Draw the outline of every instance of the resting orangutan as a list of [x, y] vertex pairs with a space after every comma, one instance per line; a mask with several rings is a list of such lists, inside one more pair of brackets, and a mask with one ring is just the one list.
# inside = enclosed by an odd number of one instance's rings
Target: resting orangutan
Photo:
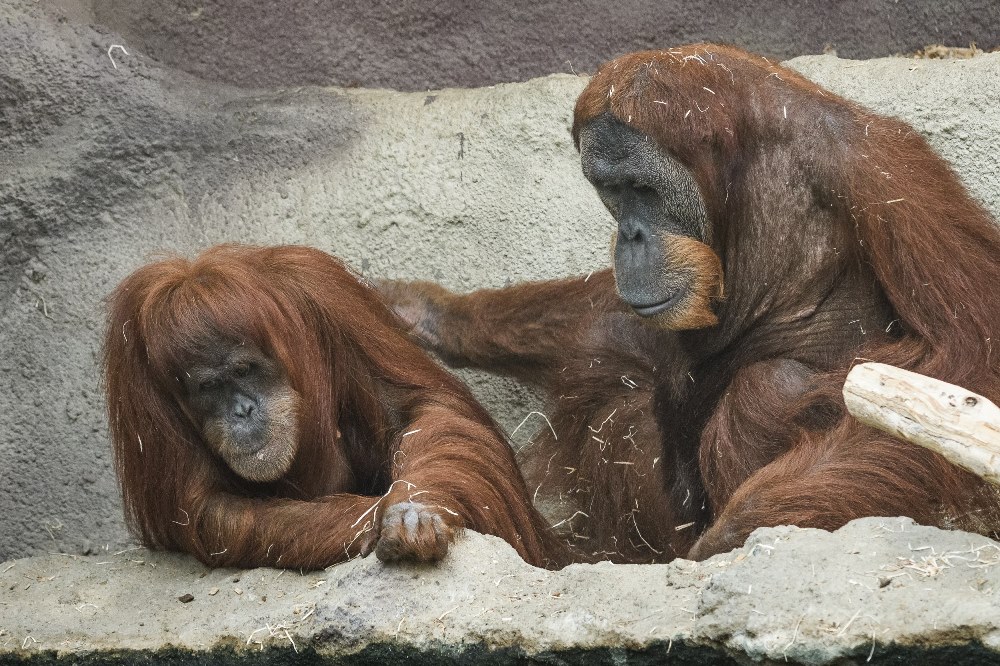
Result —
[[310, 248], [219, 246], [191, 261], [175, 258], [144, 266], [123, 281], [110, 298], [110, 318], [104, 348], [104, 373], [112, 438], [128, 524], [147, 546], [189, 552], [213, 566], [318, 568], [373, 550], [381, 560], [435, 561], [444, 556], [456, 531], [464, 527], [505, 538], [530, 564], [560, 565], [564, 549], [536, 512], [503, 434], [465, 388], [409, 340], [386, 305], [331, 256]]

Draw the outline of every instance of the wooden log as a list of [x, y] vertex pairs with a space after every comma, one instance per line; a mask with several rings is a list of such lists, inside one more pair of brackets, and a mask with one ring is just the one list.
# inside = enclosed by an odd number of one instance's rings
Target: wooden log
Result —
[[847, 409], [859, 421], [899, 438], [922, 446], [938, 453], [953, 463], [1000, 487], [1000, 409], [988, 399], [958, 386], [892, 366], [878, 363], [864, 363], [854, 367], [848, 375], [843, 391]]

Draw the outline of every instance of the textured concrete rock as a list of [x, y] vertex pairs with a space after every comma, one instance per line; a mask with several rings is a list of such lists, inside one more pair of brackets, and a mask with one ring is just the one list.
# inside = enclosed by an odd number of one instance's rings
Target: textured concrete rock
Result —
[[[225, 241], [307, 243], [340, 255], [365, 275], [437, 279], [458, 289], [587, 272], [605, 264], [612, 222], [581, 175], [568, 131], [572, 103], [586, 80], [564, 75], [493, 88], [412, 93], [312, 88], [251, 92], [204, 82], [162, 67], [135, 50], [108, 49], [122, 37], [69, 20], [57, 20], [31, 0], [11, 0], [0, 5], [0, 313], [0, 558], [55, 552], [111, 552], [126, 547], [111, 464], [97, 370], [104, 297], [122, 277], [159, 251], [191, 253], [208, 244]], [[892, 59], [857, 63], [828, 57], [798, 59], [790, 63], [821, 83], [881, 110], [908, 118], [956, 168], [975, 195], [1000, 214], [1000, 133], [1000, 56], [949, 62]], [[540, 404], [537, 398], [514, 384], [464, 374], [509, 431]], [[526, 427], [516, 433], [515, 445], [527, 439]]]
[[681, 560], [668, 565], [575, 565], [556, 573], [527, 566], [504, 541], [469, 532], [440, 566], [385, 566], [372, 557], [304, 575], [273, 570], [209, 570], [185, 556], [136, 550], [85, 557], [50, 555], [0, 564], [0, 661], [34, 664], [59, 660], [96, 664], [126, 658], [147, 663], [178, 661], [280, 663], [296, 653], [314, 663], [491, 663], [652, 664], [671, 658], [681, 663], [886, 663], [983, 663], [1000, 659], [1000, 545], [981, 536], [917, 526], [907, 519], [861, 519], [834, 533], [785, 527], [757, 530], [743, 548], [699, 564]]
[[248, 86], [337, 85], [419, 90], [451, 86], [469, 87], [524, 80], [557, 72], [592, 73], [600, 63], [626, 52], [703, 41], [730, 43], [780, 58], [837, 50], [842, 57], [869, 58], [912, 52], [934, 43], [966, 47], [973, 41], [986, 50], [1000, 46], [1000, 4], [993, 0], [863, 0], [772, 2], [717, 0], [709, 4], [674, 0], [622, 0], [538, 0], [500, 3], [411, 0], [318, 1], [292, 11], [280, 0], [53, 0], [73, 14], [92, 12], [98, 22], [124, 34], [128, 45], [176, 68], [213, 80]]

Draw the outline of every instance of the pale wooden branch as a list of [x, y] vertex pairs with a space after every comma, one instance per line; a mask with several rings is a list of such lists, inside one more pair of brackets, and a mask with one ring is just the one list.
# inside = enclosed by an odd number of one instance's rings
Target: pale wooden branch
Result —
[[848, 411], [860, 421], [902, 439], [935, 451], [951, 462], [1000, 487], [1000, 409], [988, 399], [958, 386], [892, 366], [878, 363], [864, 363], [854, 367], [848, 375], [843, 392]]

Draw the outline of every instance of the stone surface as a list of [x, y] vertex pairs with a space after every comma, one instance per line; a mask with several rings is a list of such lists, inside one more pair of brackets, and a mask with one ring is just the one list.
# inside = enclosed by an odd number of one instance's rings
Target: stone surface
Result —
[[[493, 88], [419, 93], [309, 88], [248, 91], [202, 81], [164, 67], [137, 51], [107, 50], [122, 36], [50, 14], [41, 2], [9, 0], [0, 9], [0, 229], [0, 558], [59, 552], [112, 552], [127, 546], [109, 452], [97, 364], [103, 324], [102, 300], [119, 279], [159, 252], [191, 253], [219, 241], [308, 243], [342, 256], [364, 275], [436, 279], [458, 289], [587, 272], [605, 264], [612, 222], [581, 175], [568, 131], [572, 103], [586, 79], [561, 75]], [[1000, 214], [1000, 105], [1000, 53], [962, 61], [796, 59], [790, 64], [830, 88], [912, 122], [955, 167], [975, 195]], [[476, 391], [510, 431], [538, 404], [538, 398], [512, 384], [466, 373]], [[515, 445], [528, 438], [527, 426], [516, 433]]]
[[528, 661], [583, 664], [662, 663], [668, 656], [682, 663], [866, 663], [980, 663], [1000, 659], [1000, 545], [981, 536], [917, 526], [905, 518], [868, 518], [851, 523], [835, 533], [784, 527], [757, 530], [743, 548], [698, 564], [680, 559], [668, 565], [574, 565], [556, 573], [530, 567], [502, 540], [468, 532], [439, 566], [384, 566], [373, 557], [302, 575], [274, 570], [209, 570], [187, 557], [138, 549], [86, 557], [48, 555], [0, 564], [0, 663], [109, 662], [125, 657], [149, 663], [199, 659], [213, 663], [282, 663], [296, 652], [305, 660], [334, 663], [511, 663]]
[[913, 52], [933, 43], [967, 47], [973, 41], [986, 50], [1000, 47], [1000, 4], [993, 0], [815, 0], [772, 2], [717, 0], [709, 4], [672, 0], [621, 0], [539, 0], [496, 3], [417, 0], [316, 1], [291, 11], [283, 0], [50, 0], [73, 16], [88, 15], [123, 35], [126, 45], [178, 69], [212, 80], [248, 86], [335, 85], [420, 90], [452, 86], [469, 87], [524, 80], [553, 73], [592, 73], [600, 63], [626, 52], [703, 41], [727, 42], [782, 59], [832, 49], [847, 58], [873, 58]]

